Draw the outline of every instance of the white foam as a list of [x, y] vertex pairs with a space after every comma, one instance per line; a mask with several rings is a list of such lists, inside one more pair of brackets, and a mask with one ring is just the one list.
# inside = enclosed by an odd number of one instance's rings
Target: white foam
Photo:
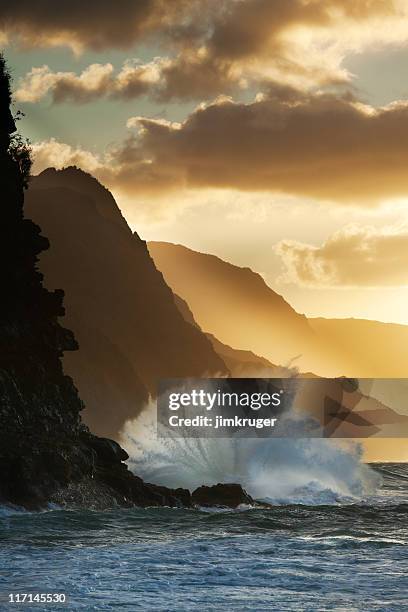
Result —
[[192, 438], [156, 438], [156, 413], [155, 404], [151, 403], [136, 419], [125, 426], [121, 442], [130, 455], [129, 467], [147, 481], [171, 487], [184, 487], [192, 490], [203, 484], [210, 485], [220, 482], [239, 482], [255, 499], [264, 499], [274, 503], [328, 504], [360, 499], [374, 493], [380, 484], [382, 478], [362, 461], [362, 451], [360, 445], [352, 443], [342, 446], [339, 441], [325, 439], [255, 438], [202, 439]]

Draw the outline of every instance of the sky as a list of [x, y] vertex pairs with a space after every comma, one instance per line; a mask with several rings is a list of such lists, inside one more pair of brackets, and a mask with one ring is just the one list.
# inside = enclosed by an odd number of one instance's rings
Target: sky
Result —
[[12, 3], [6, 0], [0, 5], [0, 40], [13, 75], [14, 107], [26, 113], [18, 128], [32, 141], [36, 173], [49, 166], [77, 165], [90, 172], [111, 189], [131, 227], [145, 239], [177, 242], [257, 271], [300, 312], [313, 316], [366, 318], [408, 324], [408, 14], [407, 1], [391, 0], [216, 0], [100, 0], [96, 8], [78, 0], [63, 3], [41, 0], [34, 11], [27, 0]]

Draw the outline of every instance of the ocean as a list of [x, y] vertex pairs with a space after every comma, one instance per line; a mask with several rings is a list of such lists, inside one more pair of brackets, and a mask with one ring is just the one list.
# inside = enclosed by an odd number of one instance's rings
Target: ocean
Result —
[[[358, 500], [340, 494], [324, 500], [313, 486], [297, 492], [296, 502], [275, 502], [271, 508], [243, 508], [236, 510], [193, 510], [162, 508], [134, 509], [118, 509], [107, 511], [49, 509], [39, 513], [3, 509], [0, 513], [1, 610], [91, 610], [222, 611], [257, 610], [348, 611], [372, 610], [391, 611], [408, 609], [408, 464], [377, 464], [374, 468], [376, 485], [372, 491]], [[9, 593], [64, 593], [67, 599], [67, 604], [9, 604]]]

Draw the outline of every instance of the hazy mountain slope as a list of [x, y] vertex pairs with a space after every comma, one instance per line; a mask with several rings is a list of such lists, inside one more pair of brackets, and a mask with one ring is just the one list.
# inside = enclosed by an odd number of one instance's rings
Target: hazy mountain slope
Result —
[[50, 238], [52, 249], [40, 259], [40, 269], [44, 274], [47, 287], [64, 286], [66, 293], [67, 324], [74, 330], [81, 349], [66, 361], [67, 372], [74, 378], [87, 405], [83, 418], [96, 432], [105, 435], [115, 435], [125, 420], [136, 415], [146, 401], [147, 393], [155, 393], [157, 379], [162, 377], [197, 376], [226, 372], [225, 365], [215, 352], [209, 340], [196, 328], [185, 321], [176, 307], [172, 293], [155, 267], [144, 242], [128, 228], [110, 192], [89, 175], [72, 167], [61, 171], [49, 169], [33, 179], [27, 195], [27, 213], [39, 223]]
[[379, 323], [373, 321], [310, 319], [298, 314], [286, 301], [268, 286], [259, 275], [247, 268], [240, 268], [211, 255], [196, 252], [183, 246], [160, 242], [150, 242], [148, 246], [158, 268], [162, 271], [167, 282], [177, 294], [187, 301], [198, 323], [205, 331], [215, 335], [218, 340], [237, 349], [249, 350], [266, 358], [273, 363], [285, 366], [295, 357], [294, 365], [304, 372], [311, 371], [322, 376], [405, 377], [408, 371], [408, 326]]
[[303, 371], [313, 371], [322, 375], [340, 375], [344, 374], [337, 360], [337, 350], [320, 338], [310, 325], [306, 317], [298, 313], [278, 294], [268, 287], [260, 275], [247, 268], [238, 267], [226, 262], [215, 256], [196, 252], [183, 246], [160, 242], [149, 242], [148, 248], [156, 264], [175, 293], [181, 296], [189, 305], [198, 323], [203, 330], [216, 336], [218, 340], [237, 349], [249, 350], [275, 364], [279, 364], [284, 367], [293, 364]]
[[408, 326], [398, 324], [356, 319], [338, 319], [310, 318], [309, 323], [315, 331], [333, 345], [337, 346], [339, 350], [348, 355], [354, 366], [354, 376], [387, 378], [396, 377], [404, 378], [408, 376]]
[[[337, 413], [339, 401], [342, 407], [342, 420], [334, 420], [331, 426], [330, 435], [340, 437], [372, 436], [386, 430], [392, 437], [402, 427], [406, 432], [408, 425], [408, 409], [405, 405], [407, 390], [405, 381], [391, 381], [360, 379], [359, 390], [351, 394], [343, 393], [342, 378], [332, 381], [328, 380], [323, 388], [318, 377], [310, 372], [300, 372], [275, 365], [250, 351], [235, 349], [221, 342], [213, 335], [207, 334], [217, 353], [221, 356], [234, 377], [252, 378], [291, 377], [296, 376], [300, 379], [310, 379], [306, 386], [298, 379], [301, 389], [297, 408], [320, 418], [327, 402], [334, 401]], [[184, 318], [192, 324], [198, 326], [193, 314], [185, 300], [175, 295], [175, 301]]]
[[247, 349], [284, 364], [295, 357], [314, 341], [315, 334], [308, 324], [306, 317], [297, 313], [282, 297], [271, 290], [259, 275], [246, 268], [241, 268], [228, 263], [212, 255], [199, 253], [182, 246], [159, 242], [150, 242], [148, 248], [157, 266], [162, 272], [166, 280], [175, 292], [187, 301], [200, 327], [216, 336], [220, 341], [241, 349]]
[[[236, 349], [219, 341], [213, 334], [207, 333], [206, 336], [209, 339], [218, 355], [222, 358], [228, 369], [233, 377], [276, 377], [288, 375], [290, 371], [273, 364], [266, 359], [255, 354], [251, 351]], [[185, 320], [197, 327], [199, 327], [186, 301], [181, 298], [176, 294], [174, 294], [175, 303], [182, 314]]]
[[236, 349], [226, 344], [219, 341], [216, 337], [211, 334], [207, 334], [216, 352], [220, 355], [230, 371], [233, 377], [242, 378], [262, 378], [285, 377], [290, 375], [291, 370], [282, 367], [276, 366], [264, 358], [257, 355], [251, 351]]

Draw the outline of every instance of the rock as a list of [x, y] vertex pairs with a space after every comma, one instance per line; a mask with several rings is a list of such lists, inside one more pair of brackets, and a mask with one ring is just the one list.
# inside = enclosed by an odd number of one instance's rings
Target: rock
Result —
[[107, 438], [102, 438], [85, 434], [82, 435], [87, 445], [93, 449], [96, 453], [99, 461], [110, 463], [119, 463], [126, 460], [130, 457], [125, 450], [116, 442]]
[[254, 501], [250, 495], [238, 484], [230, 483], [226, 484], [218, 483], [217, 485], [209, 486], [202, 486], [196, 489], [192, 494], [191, 498], [194, 505], [209, 507], [217, 506], [235, 508], [241, 504], [253, 504]]

